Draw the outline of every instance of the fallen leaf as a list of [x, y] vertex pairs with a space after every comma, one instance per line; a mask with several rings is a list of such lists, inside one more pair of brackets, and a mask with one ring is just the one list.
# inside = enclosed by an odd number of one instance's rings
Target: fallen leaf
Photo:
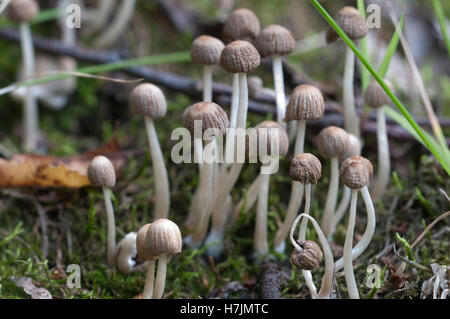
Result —
[[398, 270], [394, 262], [393, 262], [391, 258], [385, 256], [384, 261], [389, 273], [388, 281], [391, 283], [395, 290], [397, 290], [403, 288], [406, 284], [408, 276], [404, 274], [401, 270]]
[[11, 277], [11, 279], [16, 285], [17, 286], [23, 288], [24, 292], [29, 295], [30, 295], [32, 299], [53, 299], [52, 296], [49, 291], [43, 288], [39, 288], [35, 286], [32, 282], [32, 279], [28, 277], [18, 277], [20, 278]]

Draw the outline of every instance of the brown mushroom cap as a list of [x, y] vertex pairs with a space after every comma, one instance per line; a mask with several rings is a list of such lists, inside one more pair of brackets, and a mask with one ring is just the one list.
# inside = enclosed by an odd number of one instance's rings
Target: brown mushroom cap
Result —
[[[267, 142], [267, 155], [277, 155], [284, 156], [287, 154], [289, 145], [289, 139], [287, 134], [285, 130], [279, 123], [272, 121], [264, 121], [255, 126], [257, 137], [258, 148], [261, 139], [265, 139]], [[274, 150], [272, 147], [273, 144]]]
[[167, 105], [165, 97], [163, 93], [160, 88], [155, 85], [149, 83], [145, 83], [140, 85], [133, 89], [130, 98], [130, 107], [133, 114], [137, 115], [141, 115], [148, 116], [152, 118], [159, 118], [165, 116], [167, 109]]
[[244, 39], [245, 37], [256, 38], [260, 31], [260, 23], [258, 17], [250, 10], [246, 8], [240, 8], [233, 11], [229, 16], [225, 22], [223, 30], [223, 34], [225, 38], [232, 40]]
[[94, 157], [90, 163], [88, 167], [87, 173], [89, 181], [92, 185], [97, 186], [112, 188], [115, 186], [116, 176], [114, 167], [108, 158], [104, 156], [99, 155]]
[[238, 40], [227, 44], [221, 53], [220, 64], [227, 72], [234, 73], [248, 73], [252, 71], [257, 68], [260, 64], [260, 56], [258, 52], [254, 46], [250, 43], [246, 41]]
[[149, 253], [148, 244], [146, 240], [146, 238], [147, 232], [151, 224], [152, 223], [148, 223], [141, 227], [138, 232], [136, 236], [136, 247], [139, 258], [144, 261], [149, 261], [157, 259], [158, 258], [154, 256]]
[[347, 159], [341, 164], [340, 173], [341, 177], [343, 181], [346, 186], [352, 189], [359, 189], [367, 185], [373, 173], [373, 167], [370, 161], [363, 157], [359, 156], [354, 156]]
[[304, 241], [299, 241], [298, 243], [301, 248], [304, 248], [300, 251], [294, 249], [291, 255], [291, 259], [293, 264], [299, 269], [306, 270], [312, 270], [319, 266], [321, 261], [323, 257], [323, 253], [320, 247], [313, 241], [306, 240]]
[[292, 179], [301, 183], [305, 185], [308, 184], [316, 185], [321, 176], [321, 172], [322, 168], [321, 163], [317, 157], [309, 153], [303, 153], [298, 155], [292, 159], [290, 167], [289, 174]]
[[194, 40], [191, 46], [190, 54], [193, 62], [204, 65], [219, 65], [221, 53], [224, 47], [224, 45], [222, 41], [214, 37], [206, 35], [202, 35]]
[[353, 156], [359, 156], [361, 153], [361, 143], [358, 137], [355, 135], [351, 133], [347, 133], [348, 135], [349, 140], [349, 144], [346, 152], [342, 154], [339, 155], [339, 162], [341, 162], [341, 163], [346, 159]]
[[[358, 9], [350, 6], [346, 6], [339, 11], [335, 19], [336, 22], [347, 35], [351, 40], [357, 40], [363, 38], [368, 32], [368, 28], [367, 23], [361, 14]], [[338, 39], [339, 35], [332, 29], [328, 29], [326, 37], [328, 42], [332, 42]]]
[[317, 139], [317, 145], [319, 153], [321, 156], [327, 159], [335, 157], [346, 152], [348, 148], [349, 142], [348, 136], [347, 132], [343, 129], [335, 126], [330, 126], [321, 130]]
[[290, 54], [294, 49], [296, 44], [294, 39], [290, 31], [286, 28], [282, 26], [278, 25], [270, 25], [262, 30], [256, 39], [256, 44], [259, 52], [262, 57], [266, 57], [274, 55], [279, 55], [284, 56]]
[[[366, 105], [367, 105], [374, 108], [378, 108], [388, 104], [391, 100], [384, 90], [377, 81], [371, 81], [365, 93], [364, 97]], [[390, 81], [385, 79], [385, 83], [392, 89], [393, 89], [393, 87]]]
[[178, 226], [173, 222], [167, 219], [158, 219], [149, 226], [147, 231], [145, 240], [147, 249], [150, 256], [159, 256], [163, 254], [173, 255], [181, 252], [182, 248], [182, 238], [180, 230]]
[[40, 10], [38, 2], [35, 0], [12, 0], [9, 5], [7, 13], [9, 18], [14, 21], [22, 23], [31, 21], [35, 17], [38, 15]]
[[304, 84], [296, 87], [291, 94], [289, 102], [286, 109], [285, 121], [302, 120], [317, 120], [322, 118], [324, 114], [324, 99], [322, 94], [319, 89], [311, 85]]
[[215, 129], [215, 135], [223, 135], [226, 131], [229, 126], [229, 121], [228, 117], [226, 113], [220, 106], [215, 103], [211, 102], [200, 102], [186, 108], [183, 114], [183, 119], [182, 119], [184, 127], [188, 129], [193, 137], [196, 132], [194, 132], [195, 126], [195, 121], [202, 121], [202, 133], [208, 129]]

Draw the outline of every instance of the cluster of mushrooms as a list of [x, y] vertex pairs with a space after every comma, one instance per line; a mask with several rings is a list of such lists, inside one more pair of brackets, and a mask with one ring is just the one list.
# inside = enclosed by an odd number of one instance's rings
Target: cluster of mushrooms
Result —
[[[172, 256], [181, 252], [183, 244], [191, 248], [206, 246], [208, 255], [218, 257], [223, 253], [226, 230], [235, 222], [239, 214], [248, 211], [256, 204], [256, 215], [254, 235], [254, 256], [257, 261], [269, 255], [268, 228], [267, 222], [270, 178], [276, 171], [272, 164], [287, 155], [291, 140], [295, 146], [289, 172], [292, 179], [291, 193], [283, 223], [275, 235], [273, 245], [275, 252], [284, 253], [287, 238], [293, 246], [292, 263], [301, 270], [312, 298], [331, 298], [334, 274], [343, 269], [350, 299], [359, 297], [352, 262], [366, 250], [373, 236], [375, 228], [375, 211], [369, 191], [373, 168], [369, 160], [361, 156], [362, 142], [358, 115], [355, 109], [353, 86], [355, 56], [349, 48], [347, 53], [343, 87], [345, 129], [334, 126], [324, 128], [317, 137], [317, 150], [323, 160], [330, 162], [329, 188], [320, 225], [310, 214], [313, 186], [320, 182], [322, 163], [315, 155], [304, 152], [307, 121], [320, 120], [324, 114], [324, 97], [317, 87], [305, 84], [297, 86], [286, 100], [283, 71], [283, 58], [294, 50], [296, 42], [288, 29], [279, 25], [271, 25], [261, 30], [259, 19], [250, 9], [240, 8], [230, 14], [224, 24], [223, 35], [226, 45], [219, 39], [206, 35], [195, 38], [191, 47], [192, 62], [203, 65], [203, 100], [186, 108], [181, 118], [183, 125], [191, 134], [195, 160], [198, 165], [199, 181], [185, 220], [183, 238], [179, 227], [169, 219], [170, 207], [170, 187], [165, 161], [155, 129], [155, 120], [165, 116], [167, 111], [166, 99], [160, 88], [149, 83], [139, 85], [131, 93], [129, 103], [131, 111], [144, 119], [152, 163], [155, 188], [154, 221], [144, 225], [136, 232], [128, 233], [116, 246], [115, 221], [111, 194], [116, 182], [115, 170], [109, 159], [103, 156], [94, 157], [88, 168], [88, 177], [92, 185], [102, 187], [107, 215], [107, 264], [127, 274], [136, 269], [136, 256], [146, 264], [147, 274], [142, 298], [162, 298], [165, 284], [167, 263]], [[259, 67], [262, 58], [271, 58], [273, 69], [274, 94], [276, 98], [276, 121], [263, 121], [252, 129], [259, 147], [264, 146], [266, 151], [262, 159], [249, 151], [245, 154], [234, 154], [236, 144], [228, 129], [248, 130], [247, 119], [249, 93], [254, 95], [255, 85], [249, 86], [247, 75]], [[389, 181], [390, 169], [385, 120], [382, 106], [389, 103], [389, 99], [380, 86], [374, 81], [368, 88], [365, 95], [366, 104], [377, 109], [379, 161], [379, 172], [373, 188], [377, 196], [381, 196]], [[32, 76], [34, 59], [28, 23], [39, 10], [32, 0], [13, 0], [10, 16], [20, 22], [25, 70]], [[260, 173], [248, 190], [246, 197], [234, 205], [231, 194], [244, 166], [243, 162], [235, 160], [241, 155], [247, 158], [256, 157], [261, 166]], [[213, 73], [217, 65], [232, 75], [232, 96], [229, 116], [219, 104], [213, 103]], [[355, 41], [367, 35], [367, 25], [357, 9], [345, 6], [336, 16], [336, 20], [351, 39]], [[36, 143], [33, 138], [37, 129], [36, 102], [30, 92], [26, 92], [23, 111], [30, 114], [25, 122], [27, 149]], [[350, 206], [343, 256], [335, 262], [329, 245], [336, 228]], [[354, 246], [354, 233], [358, 193], [361, 193], [367, 212], [367, 229]], [[319, 291], [315, 286], [311, 270], [319, 266], [324, 256], [325, 270]], [[220, 154], [218, 139], [226, 137], [225, 153], [233, 152], [231, 164], [220, 160], [230, 154]], [[315, 228], [320, 244], [306, 239], [308, 221]], [[331, 29], [326, 36], [329, 43], [339, 39]], [[344, 184], [340, 204], [338, 200], [340, 180]], [[261, 88], [261, 82], [252, 77], [252, 83]], [[294, 237], [299, 222], [298, 238]], [[158, 264], [155, 278], [156, 259]]]

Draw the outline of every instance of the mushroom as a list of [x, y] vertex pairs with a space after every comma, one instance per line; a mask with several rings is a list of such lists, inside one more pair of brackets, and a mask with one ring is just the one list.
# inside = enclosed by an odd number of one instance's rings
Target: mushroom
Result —
[[[344, 116], [344, 126], [346, 131], [355, 135], [360, 139], [360, 121], [355, 109], [354, 90], [354, 74], [355, 56], [350, 47], [347, 47], [345, 66], [343, 81], [343, 94]], [[336, 17], [336, 22], [343, 30], [351, 40], [355, 41], [364, 37], [368, 32], [368, 27], [366, 22], [359, 11], [355, 8], [350, 6], [346, 6], [339, 11]], [[326, 38], [330, 42], [339, 38], [335, 31], [330, 31]]]
[[[386, 190], [389, 183], [390, 171], [390, 156], [385, 114], [383, 106], [390, 102], [390, 98], [376, 81], [372, 81], [369, 85], [365, 93], [365, 104], [376, 109], [377, 119], [378, 164], [379, 168], [373, 186], [372, 195], [375, 200], [382, 195]], [[392, 84], [387, 80], [385, 80], [386, 84], [392, 88]]]
[[[147, 229], [145, 237], [145, 244], [147, 253], [151, 256], [155, 256], [158, 260], [157, 272], [155, 282], [152, 298], [155, 299], [160, 299], [163, 294], [165, 286], [167, 265], [168, 259], [171, 256], [180, 253], [182, 249], [182, 241], [180, 229], [175, 223], [167, 219], [157, 219]], [[151, 275], [151, 268], [150, 273]]]
[[[360, 156], [355, 156], [347, 159], [342, 163], [340, 171], [344, 184], [352, 190], [351, 199], [350, 212], [346, 236], [344, 246], [343, 258], [345, 278], [348, 290], [349, 296], [352, 299], [359, 299], [359, 294], [354, 275], [352, 262], [354, 259], [352, 250], [354, 229], [356, 216], [356, 210], [358, 191], [361, 191], [363, 197], [365, 202], [368, 215], [373, 215], [372, 218], [375, 219], [375, 213], [367, 186], [371, 177], [373, 172], [373, 168], [370, 161]], [[368, 241], [370, 242], [371, 237]]]
[[[24, 73], [24, 78], [29, 78], [35, 75], [35, 56], [31, 31], [29, 23], [39, 12], [39, 5], [37, 1], [33, 0], [12, 0], [8, 8], [8, 15], [10, 19], [19, 23], [20, 36]], [[37, 142], [39, 121], [38, 106], [34, 94], [34, 87], [26, 87], [26, 97], [23, 106], [23, 117], [24, 135], [23, 146], [26, 151], [36, 151], [37, 147]]]
[[115, 252], [115, 259], [114, 263], [122, 274], [129, 274], [133, 269], [136, 264], [135, 258], [137, 254], [136, 240], [137, 232], [131, 232], [126, 234], [124, 238], [117, 244]]
[[108, 158], [100, 155], [93, 158], [88, 167], [87, 173], [89, 181], [93, 185], [102, 187], [107, 214], [107, 262], [108, 266], [113, 266], [114, 263], [116, 239], [115, 230], [115, 220], [113, 207], [111, 199], [111, 188], [115, 187], [116, 177], [114, 167]]
[[347, 151], [349, 143], [349, 140], [347, 132], [341, 128], [334, 126], [329, 126], [321, 131], [317, 139], [317, 146], [320, 155], [326, 159], [331, 159], [331, 174], [326, 202], [321, 223], [324, 232], [328, 237], [330, 224], [334, 214], [335, 210], [339, 186], [339, 156]]
[[282, 57], [291, 53], [295, 47], [295, 41], [290, 31], [284, 27], [277, 25], [270, 25], [262, 30], [256, 39], [256, 44], [261, 57], [272, 57], [273, 73], [276, 96], [277, 118], [278, 123], [283, 127], [286, 128], [284, 118], [286, 110], [286, 106], [283, 71]]
[[[153, 255], [150, 247], [151, 243], [149, 238], [147, 236], [147, 232], [152, 223], [148, 223], [141, 227], [135, 237], [135, 245], [139, 258], [144, 261], [147, 261], [147, 271], [144, 289], [142, 296], [143, 299], [151, 299], [153, 294], [154, 284], [155, 261], [157, 258], [157, 256]], [[181, 252], [181, 246], [180, 249]]]
[[[293, 91], [286, 109], [286, 114], [285, 121], [289, 122], [298, 121], [297, 133], [294, 154], [294, 156], [303, 153], [304, 149], [304, 145], [306, 125], [306, 120], [318, 120], [322, 118], [324, 114], [324, 101], [323, 96], [318, 88], [310, 85], [299, 85]], [[292, 185], [290, 198], [286, 215], [282, 225], [279, 229], [275, 237], [275, 250], [279, 252], [283, 252], [285, 247], [285, 240], [289, 232], [291, 226], [302, 203], [304, 189], [302, 184], [294, 181]]]
[[[256, 254], [260, 256], [266, 255], [269, 250], [268, 246], [267, 229], [268, 200], [270, 180], [270, 176], [275, 173], [278, 168], [279, 156], [283, 156], [287, 154], [289, 143], [287, 134], [283, 127], [276, 122], [272, 121], [265, 121], [255, 126], [256, 140], [258, 147], [259, 158], [262, 163], [260, 174], [260, 178], [257, 207], [254, 238], [254, 246]], [[249, 149], [250, 159], [253, 155], [251, 149]]]
[[200, 121], [204, 141], [205, 145], [203, 153], [204, 161], [203, 167], [200, 172], [199, 183], [197, 187], [198, 197], [197, 196], [198, 203], [190, 207], [196, 210], [190, 213], [193, 218], [193, 234], [184, 240], [190, 247], [200, 247], [207, 230], [212, 209], [213, 199], [213, 195], [212, 191], [213, 185], [213, 170], [217, 149], [216, 150], [215, 136], [224, 134], [229, 125], [229, 120], [227, 115], [223, 109], [218, 105], [212, 102], [201, 102], [190, 106], [183, 112], [183, 125], [189, 130], [191, 134], [195, 136], [194, 130], [196, 121]]
[[153, 168], [155, 187], [155, 218], [167, 218], [169, 213], [170, 205], [170, 197], [169, 184], [167, 172], [154, 124], [154, 119], [165, 116], [167, 109], [166, 99], [162, 91], [157, 86], [147, 83], [140, 85], [133, 89], [130, 98], [130, 107], [132, 112], [136, 115], [143, 115], [145, 122]]

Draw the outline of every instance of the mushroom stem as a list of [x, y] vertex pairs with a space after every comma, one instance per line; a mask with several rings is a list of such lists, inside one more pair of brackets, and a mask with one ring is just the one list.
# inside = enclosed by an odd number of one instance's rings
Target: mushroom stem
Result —
[[153, 294], [154, 284], [155, 260], [150, 260], [152, 261], [148, 261], [146, 279], [144, 289], [142, 296], [143, 299], [151, 299]]
[[239, 201], [234, 210], [232, 220], [235, 221], [238, 219], [239, 215], [241, 213], [242, 209], [244, 213], [248, 212], [253, 206], [257, 200], [258, 194], [259, 185], [261, 178], [259, 174], [248, 189], [245, 198], [243, 198]]
[[157, 273], [155, 283], [153, 295], [153, 299], [161, 299], [162, 296], [164, 291], [166, 278], [167, 264], [168, 258], [167, 254], [163, 254], [159, 256], [158, 261]]
[[260, 174], [261, 178], [259, 185], [258, 199], [256, 217], [254, 239], [254, 245], [256, 253], [261, 256], [267, 254], [269, 250], [268, 248], [267, 231], [267, 223], [268, 201], [270, 178], [270, 174]]
[[248, 105], [248, 94], [247, 77], [246, 73], [240, 73], [238, 74], [239, 78], [239, 105], [237, 119], [237, 128], [241, 128], [245, 130], [246, 128], [247, 117]]
[[286, 123], [283, 121], [285, 116], [286, 108], [284, 82], [282, 58], [280, 55], [275, 55], [272, 57], [273, 67], [273, 71], [274, 83], [276, 95], [277, 119], [278, 123], [286, 130]]
[[203, 141], [201, 137], [195, 137], [194, 135], [194, 149], [195, 163], [196, 161], [199, 165], [199, 170], [200, 172], [203, 164]]
[[89, 24], [84, 28], [84, 32], [87, 37], [92, 35], [102, 28], [102, 27], [106, 25], [107, 21], [116, 5], [117, 0], [100, 0], [97, 8], [94, 10], [93, 15], [95, 15], [95, 18], [89, 19]]
[[352, 50], [348, 47], [347, 49], [343, 82], [343, 96], [344, 114], [344, 118], [345, 130], [349, 133], [351, 133], [360, 138], [359, 118], [356, 112], [355, 106], [354, 93], [354, 78], [355, 56]]
[[[26, 88], [26, 97], [23, 105], [24, 133], [24, 137], [23, 146], [26, 151], [35, 151], [37, 147], [38, 125], [38, 109], [37, 102], [33, 94], [34, 88], [31, 86]], [[22, 52], [24, 69], [24, 78], [32, 77], [35, 73], [35, 57], [32, 39], [31, 30], [29, 24], [24, 22], [20, 24], [20, 35]]]
[[[310, 211], [311, 193], [311, 184], [307, 184], [306, 186], [305, 184], [305, 201], [304, 214], [309, 215]], [[301, 224], [299, 234], [299, 238], [298, 236], [299, 241], [307, 239], [306, 238], [306, 233], [308, 221], [308, 219], [304, 219]]]
[[170, 204], [169, 189], [169, 184], [166, 167], [165, 167], [163, 155], [161, 150], [155, 128], [153, 119], [149, 116], [145, 116], [145, 122], [152, 161], [153, 167], [154, 178], [155, 188], [155, 219], [166, 218], [168, 217]]
[[212, 73], [213, 69], [212, 65], [204, 65], [203, 68], [203, 101], [206, 102], [212, 102]]
[[323, 228], [324, 232], [328, 237], [329, 231], [329, 227], [335, 211], [339, 185], [339, 161], [337, 156], [331, 158], [331, 174], [328, 193], [323, 215], [321, 222]]
[[115, 239], [116, 241], [115, 224], [115, 220], [113, 207], [110, 192], [112, 191], [107, 187], [102, 187], [105, 203], [107, 215], [107, 262], [108, 266], [114, 266], [115, 248], [116, 244]]
[[378, 150], [378, 163], [379, 167], [376, 179], [373, 188], [372, 195], [374, 199], [381, 197], [386, 190], [389, 183], [390, 171], [390, 157], [388, 139], [387, 134], [385, 113], [383, 107], [379, 107], [377, 110], [377, 128]]
[[[374, 234], [376, 224], [376, 220], [375, 211], [372, 200], [369, 193], [367, 186], [360, 189], [365, 205], [367, 212], [367, 224], [366, 229], [363, 235], [358, 243], [353, 247], [352, 252], [352, 260], [354, 260], [362, 254], [368, 246]], [[343, 258], [340, 258], [335, 264], [335, 272], [339, 271], [343, 268], [344, 264]]]
[[237, 124], [237, 120], [239, 107], [239, 95], [240, 97], [239, 88], [239, 74], [235, 73], [237, 74], [233, 74], [232, 85], [232, 95], [231, 102], [230, 123], [230, 128], [236, 128]]
[[343, 217], [348, 208], [350, 202], [351, 194], [351, 189], [344, 185], [344, 191], [342, 196], [341, 201], [337, 209], [335, 214], [332, 219], [329, 231], [328, 238], [330, 241], [332, 237], [336, 230], [337, 226]]
[[301, 120], [299, 121], [298, 122], [297, 131], [296, 144], [295, 142], [294, 156], [300, 154], [304, 152], [305, 130], [306, 132], [306, 120]]
[[351, 197], [350, 212], [347, 230], [344, 246], [343, 258], [344, 262], [344, 268], [345, 278], [349, 296], [350, 299], [359, 299], [359, 295], [355, 278], [354, 274], [352, 260], [353, 262], [352, 253], [352, 249], [354, 233], [354, 229], [356, 216], [356, 209], [358, 190], [354, 189], [352, 192]]
[[223, 239], [225, 231], [227, 218], [229, 215], [232, 203], [232, 199], [229, 194], [219, 206], [214, 205], [213, 210], [213, 215], [211, 231], [205, 241], [205, 245], [212, 245], [207, 248], [207, 254], [215, 258], [219, 257], [223, 251], [224, 247]]

